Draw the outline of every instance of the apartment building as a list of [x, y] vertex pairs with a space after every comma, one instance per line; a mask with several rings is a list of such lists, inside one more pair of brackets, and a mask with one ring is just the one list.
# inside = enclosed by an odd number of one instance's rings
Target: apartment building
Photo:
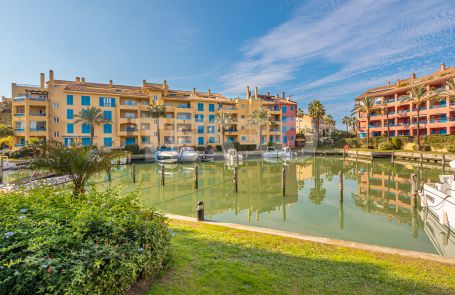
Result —
[[[315, 125], [314, 127], [313, 118], [309, 115], [305, 114], [302, 116], [297, 118], [296, 121], [297, 133], [307, 133], [312, 134], [314, 131]], [[328, 121], [323, 118], [321, 119], [320, 120], [319, 131], [320, 135], [324, 137], [326, 136], [330, 136], [331, 134], [335, 129], [335, 123], [328, 122]]]
[[[95, 126], [94, 144], [99, 146], [120, 147], [130, 144], [137, 144], [142, 147], [156, 147], [158, 143], [158, 127], [160, 131], [160, 143], [172, 146], [196, 145], [215, 145], [224, 142], [239, 142], [243, 144], [263, 144], [271, 141], [291, 146], [295, 145], [295, 119], [296, 103], [287, 98], [278, 96], [260, 95], [256, 86], [253, 96], [248, 86], [246, 90], [246, 97], [232, 99], [218, 93], [208, 92], [176, 90], [171, 89], [166, 81], [162, 83], [150, 83], [144, 80], [141, 86], [115, 85], [111, 79], [107, 84], [89, 82], [83, 77], [77, 77], [72, 81], [54, 79], [54, 73], [51, 69], [47, 83], [43, 73], [40, 74], [40, 85], [12, 84], [12, 121], [15, 132], [15, 147], [23, 147], [30, 138], [53, 139], [69, 145], [77, 141], [84, 145], [90, 145], [90, 126], [82, 123], [76, 123], [77, 116], [82, 110], [93, 106], [102, 110], [105, 118], [113, 123]], [[269, 128], [265, 128], [259, 135], [259, 126], [251, 126], [247, 125], [249, 115], [260, 106], [268, 108], [275, 124]], [[221, 138], [221, 127], [215, 122], [215, 115], [218, 111], [232, 114], [233, 122], [225, 126], [225, 138]], [[153, 101], [166, 106], [165, 118], [155, 119], [148, 116], [149, 106]]]
[[[416, 106], [406, 101], [409, 95], [409, 91], [412, 85], [418, 84], [423, 85], [429, 89], [438, 92], [445, 90], [446, 81], [455, 78], [455, 68], [451, 67], [447, 68], [442, 63], [439, 70], [426, 76], [418, 78], [413, 73], [410, 78], [402, 80], [397, 80], [395, 84], [388, 83], [387, 85], [371, 89], [356, 98], [356, 100], [367, 96], [376, 98], [375, 103], [378, 106], [387, 103], [387, 107], [390, 112], [389, 116], [390, 136], [415, 136], [417, 132], [417, 120], [419, 120], [420, 135], [439, 134], [455, 134], [455, 101], [449, 98], [433, 103], [427, 102], [420, 114], [420, 118], [417, 119]], [[383, 136], [387, 135], [387, 120], [379, 108], [372, 113], [369, 124], [371, 136]], [[358, 116], [358, 136], [365, 139], [367, 130], [366, 114], [360, 113]]]

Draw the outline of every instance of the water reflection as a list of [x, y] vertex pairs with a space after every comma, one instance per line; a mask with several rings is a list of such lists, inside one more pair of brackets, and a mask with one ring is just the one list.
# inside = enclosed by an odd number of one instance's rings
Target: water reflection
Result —
[[[430, 236], [430, 222], [423, 222], [419, 211], [411, 206], [409, 181], [411, 173], [417, 173], [422, 181], [437, 180], [441, 171], [422, 168], [416, 170], [413, 166], [392, 165], [387, 161], [366, 162], [362, 161], [350, 161], [339, 158], [311, 158], [296, 158], [285, 163], [275, 160], [248, 160], [238, 167], [238, 193], [235, 193], [233, 178], [233, 165], [228, 165], [223, 162], [199, 163], [199, 189], [195, 190], [194, 165], [177, 165], [165, 167], [166, 186], [160, 186], [161, 169], [159, 165], [147, 164], [136, 166], [138, 184], [134, 186], [129, 176], [121, 177], [111, 182], [110, 186], [122, 184], [125, 192], [135, 189], [139, 190], [144, 204], [155, 206], [169, 213], [191, 216], [195, 216], [195, 201], [204, 201], [206, 217], [215, 220], [245, 224], [342, 239], [406, 249], [451, 255], [453, 251], [441, 251], [442, 246], [434, 245], [435, 238]], [[281, 180], [283, 167], [287, 168], [286, 197], [282, 196]], [[344, 176], [344, 191], [340, 192], [338, 186], [340, 170]], [[120, 170], [115, 173], [119, 176], [129, 172]], [[452, 244], [454, 239], [448, 239], [447, 245]]]

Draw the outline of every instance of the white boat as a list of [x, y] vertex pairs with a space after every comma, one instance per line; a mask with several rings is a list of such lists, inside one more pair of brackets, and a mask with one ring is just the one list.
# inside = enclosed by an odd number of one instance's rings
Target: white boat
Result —
[[210, 162], [214, 160], [215, 156], [212, 149], [205, 149], [201, 155], [200, 156], [201, 161], [206, 162]]
[[183, 163], [184, 162], [194, 162], [198, 160], [199, 158], [199, 153], [196, 151], [195, 151], [193, 147], [182, 147], [180, 150], [179, 161]]
[[455, 258], [455, 234], [451, 231], [449, 227], [442, 225], [434, 214], [427, 209], [422, 209], [419, 213], [424, 225], [424, 230], [425, 232], [440, 255]]
[[[422, 189], [419, 193], [420, 197], [421, 206], [428, 209], [431, 212], [439, 219], [440, 224], [455, 228], [455, 176], [453, 175], [439, 175], [440, 181], [439, 183], [428, 183], [424, 184]], [[450, 161], [450, 167], [455, 170], [455, 161]]]
[[111, 163], [115, 165], [124, 165], [128, 164], [129, 160], [129, 157], [123, 156], [112, 160]]
[[228, 149], [224, 154], [224, 157], [226, 161], [230, 162], [239, 161], [243, 161], [243, 155], [240, 155], [237, 151], [236, 149], [230, 148], [232, 149]]
[[290, 148], [289, 147], [285, 147], [280, 150], [276, 149], [273, 147], [269, 147], [266, 149], [268, 150], [263, 153], [263, 157], [266, 158], [279, 158], [292, 157], [292, 152]]
[[167, 146], [160, 146], [155, 154], [155, 161], [158, 163], [165, 164], [169, 164], [176, 163], [179, 159], [179, 153], [175, 150], [177, 149], [169, 147]]

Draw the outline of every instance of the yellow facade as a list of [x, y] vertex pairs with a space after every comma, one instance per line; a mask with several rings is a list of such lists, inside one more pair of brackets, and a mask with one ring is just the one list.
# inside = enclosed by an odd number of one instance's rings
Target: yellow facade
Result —
[[[128, 144], [137, 144], [141, 147], [156, 147], [158, 143], [157, 131], [160, 130], [160, 143], [172, 146], [196, 145], [216, 145], [222, 142], [238, 142], [242, 144], [257, 144], [261, 142], [258, 126], [249, 126], [247, 123], [249, 115], [258, 107], [267, 107], [274, 121], [274, 126], [262, 128], [262, 144], [271, 141], [282, 143], [282, 104], [292, 105], [292, 110], [296, 109], [296, 102], [276, 96], [259, 95], [256, 90], [253, 96], [248, 89], [245, 98], [229, 99], [218, 93], [208, 92], [171, 90], [166, 81], [159, 84], [143, 81], [142, 86], [129, 86], [113, 84], [112, 80], [105, 84], [88, 82], [78, 77], [72, 81], [54, 79], [54, 73], [50, 70], [48, 82], [45, 82], [44, 73], [40, 77], [40, 85], [35, 86], [12, 83], [12, 122], [15, 133], [15, 146], [20, 147], [27, 143], [30, 138], [53, 139], [68, 144], [79, 141], [83, 144], [88, 144], [90, 136], [89, 128], [81, 123], [75, 123], [78, 114], [83, 110], [93, 106], [102, 110], [106, 118], [111, 119], [112, 124], [102, 124], [95, 126], [94, 144], [101, 146], [122, 147]], [[225, 137], [221, 140], [221, 127], [215, 123], [215, 115], [218, 111], [232, 114], [235, 122], [225, 126]], [[155, 119], [148, 116], [149, 105], [154, 101], [167, 107], [165, 117]]]

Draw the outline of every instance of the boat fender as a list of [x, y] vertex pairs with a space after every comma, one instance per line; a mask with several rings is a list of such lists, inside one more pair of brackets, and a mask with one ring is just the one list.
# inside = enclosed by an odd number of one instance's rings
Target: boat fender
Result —
[[448, 225], [448, 216], [446, 211], [443, 211], [442, 215], [440, 215], [440, 223], [443, 225]]

